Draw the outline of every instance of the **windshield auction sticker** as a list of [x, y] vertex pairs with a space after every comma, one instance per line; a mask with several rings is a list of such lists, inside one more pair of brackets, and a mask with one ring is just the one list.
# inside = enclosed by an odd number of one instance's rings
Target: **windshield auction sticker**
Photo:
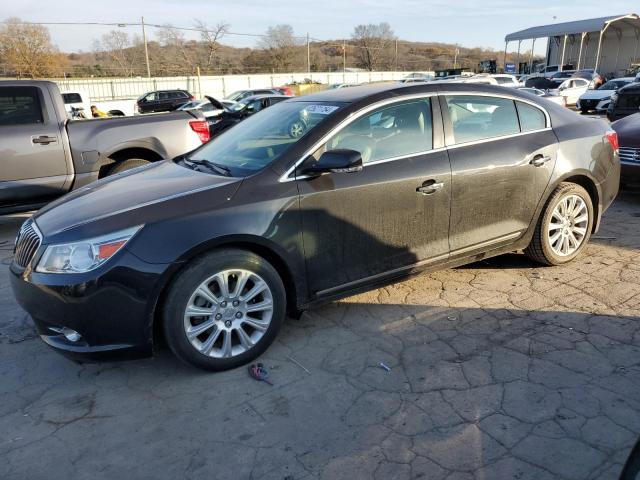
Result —
[[339, 108], [338, 106], [326, 105], [317, 104], [313, 104], [306, 107], [307, 112], [311, 114], [329, 115], [330, 114]]

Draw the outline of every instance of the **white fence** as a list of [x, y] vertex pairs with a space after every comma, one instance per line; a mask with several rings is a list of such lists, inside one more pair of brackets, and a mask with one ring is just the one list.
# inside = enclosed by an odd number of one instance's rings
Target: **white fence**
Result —
[[208, 95], [218, 98], [222, 98], [237, 90], [256, 88], [267, 88], [284, 85], [293, 82], [303, 82], [307, 78], [324, 84], [343, 83], [361, 83], [377, 81], [398, 80], [407, 76], [409, 72], [313, 72], [310, 73], [270, 74], [211, 76], [162, 77], [154, 78], [120, 78], [106, 79], [100, 78], [55, 80], [62, 91], [80, 90], [86, 92], [92, 100], [98, 101], [136, 98], [149, 91], [167, 89], [184, 89], [189, 91], [199, 98]]

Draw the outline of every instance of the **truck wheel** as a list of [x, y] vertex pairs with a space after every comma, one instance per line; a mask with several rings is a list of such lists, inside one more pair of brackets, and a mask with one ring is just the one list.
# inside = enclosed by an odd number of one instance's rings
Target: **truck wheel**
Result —
[[134, 168], [146, 165], [152, 162], [142, 159], [131, 158], [117, 163], [112, 167], [108, 170], [107, 176], [115, 174]]
[[556, 189], [549, 199], [538, 221], [531, 243], [525, 250], [525, 254], [532, 259], [542, 264], [549, 265], [561, 265], [569, 262], [579, 255], [589, 241], [594, 219], [594, 212], [591, 198], [587, 191], [579, 185], [565, 182]]
[[286, 316], [286, 293], [282, 280], [273, 266], [264, 259], [248, 251], [236, 249], [225, 249], [215, 251], [195, 260], [182, 271], [173, 282], [166, 296], [163, 312], [163, 324], [166, 341], [176, 356], [184, 362], [206, 370], [217, 371], [238, 367], [254, 359], [264, 352], [275, 338]]

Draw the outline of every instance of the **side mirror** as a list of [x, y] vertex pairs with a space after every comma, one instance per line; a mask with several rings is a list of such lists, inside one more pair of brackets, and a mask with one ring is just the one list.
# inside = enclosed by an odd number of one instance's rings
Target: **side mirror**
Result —
[[303, 167], [301, 174], [306, 175], [318, 175], [324, 173], [352, 173], [361, 171], [363, 167], [362, 157], [361, 153], [354, 150], [342, 149], [337, 149], [324, 152], [321, 156], [318, 161], [307, 166]]

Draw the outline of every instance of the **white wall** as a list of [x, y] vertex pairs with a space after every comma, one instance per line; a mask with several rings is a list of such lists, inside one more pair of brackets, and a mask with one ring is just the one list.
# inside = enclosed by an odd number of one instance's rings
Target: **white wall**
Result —
[[55, 80], [61, 90], [82, 90], [88, 92], [92, 100], [101, 101], [106, 100], [136, 98], [149, 91], [161, 89], [186, 89], [199, 98], [205, 95], [222, 98], [237, 90], [252, 88], [267, 88], [284, 85], [294, 81], [302, 82], [306, 77], [325, 84], [338, 83], [361, 83], [375, 81], [398, 80], [407, 76], [408, 72], [314, 72], [310, 73], [270, 74], [211, 76], [203, 76], [199, 78], [195, 76], [182, 77], [134, 78], [121, 78], [105, 79], [101, 78], [83, 79]]

